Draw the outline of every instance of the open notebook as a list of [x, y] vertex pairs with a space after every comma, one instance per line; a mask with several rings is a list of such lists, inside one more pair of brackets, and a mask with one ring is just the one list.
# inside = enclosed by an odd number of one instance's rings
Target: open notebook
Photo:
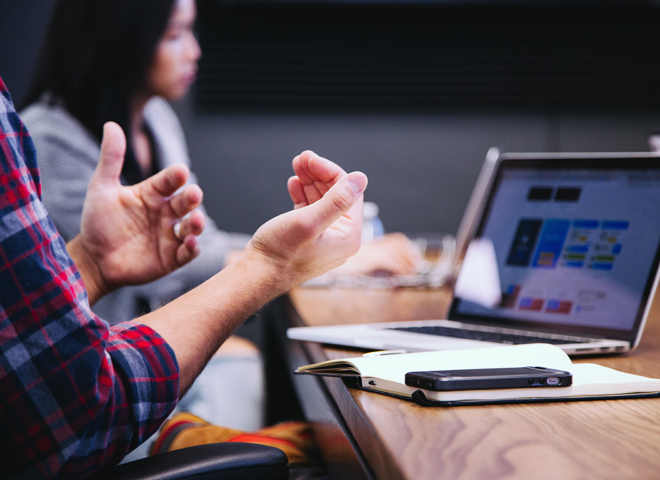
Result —
[[[635, 398], [660, 395], [660, 380], [625, 373], [595, 364], [573, 364], [567, 354], [557, 347], [546, 344], [497, 347], [475, 350], [463, 350], [386, 355], [376, 356], [372, 355], [328, 361], [299, 368], [295, 373], [353, 378], [357, 379], [357, 386], [362, 389], [413, 400], [426, 405], [456, 405], [490, 403], [509, 403], [514, 402], [586, 400], [617, 398]], [[567, 371], [573, 374], [572, 386], [450, 391], [431, 391], [405, 385], [405, 374], [414, 371], [450, 370], [459, 369], [519, 367], [540, 366]]]
[[[415, 322], [296, 328], [287, 330], [289, 338], [377, 350], [398, 349], [413, 351], [483, 348], [499, 344], [552, 343], [572, 355], [629, 352], [639, 342], [657, 286], [660, 249], [660, 157], [649, 154], [500, 154], [492, 150], [486, 160], [457, 236], [459, 252], [475, 239], [492, 246], [492, 268], [497, 290], [496, 301], [480, 301], [479, 288], [478, 281], [462, 282], [475, 290], [470, 294], [456, 290], [448, 318]], [[471, 262], [472, 278], [485, 277], [489, 262]]]

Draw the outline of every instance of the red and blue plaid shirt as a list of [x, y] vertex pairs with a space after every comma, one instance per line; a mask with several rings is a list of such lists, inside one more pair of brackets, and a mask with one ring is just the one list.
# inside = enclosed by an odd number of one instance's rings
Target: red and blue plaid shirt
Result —
[[84, 478], [107, 465], [118, 463], [126, 454], [153, 434], [178, 401], [178, 367], [174, 353], [164, 340], [150, 328], [137, 323], [118, 324], [111, 327], [90, 310], [86, 291], [79, 273], [42, 203], [35, 148], [28, 132], [16, 113], [5, 85], [0, 78], [0, 478]]

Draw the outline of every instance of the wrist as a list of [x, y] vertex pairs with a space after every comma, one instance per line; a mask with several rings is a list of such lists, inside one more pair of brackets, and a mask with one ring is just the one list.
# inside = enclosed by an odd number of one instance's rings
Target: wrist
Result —
[[252, 249], [248, 247], [234, 260], [232, 264], [241, 270], [240, 275], [257, 285], [259, 289], [269, 297], [268, 301], [286, 292], [297, 285], [296, 277], [292, 274], [292, 270], [285, 259], [273, 258], [262, 252]]
[[81, 276], [87, 292], [90, 305], [92, 305], [105, 295], [111, 291], [104, 279], [97, 264], [85, 248], [79, 235], [66, 244], [67, 251], [73, 260]]

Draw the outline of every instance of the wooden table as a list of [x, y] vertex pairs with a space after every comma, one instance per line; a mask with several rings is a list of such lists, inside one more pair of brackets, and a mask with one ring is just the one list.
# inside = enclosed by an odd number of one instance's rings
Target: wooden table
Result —
[[[306, 415], [314, 422], [318, 441], [333, 476], [337, 478], [420, 479], [645, 479], [660, 478], [660, 399], [615, 400], [536, 404], [425, 408], [406, 401], [347, 387], [340, 379], [295, 376], [296, 389]], [[441, 290], [360, 290], [299, 288], [282, 299], [286, 319], [291, 326], [374, 322], [442, 318], [449, 302], [449, 292]], [[660, 378], [660, 305], [655, 304], [640, 346], [632, 354], [574, 360], [597, 363], [631, 373]], [[313, 343], [289, 341], [291, 368], [307, 363], [361, 354], [357, 351], [341, 350]]]

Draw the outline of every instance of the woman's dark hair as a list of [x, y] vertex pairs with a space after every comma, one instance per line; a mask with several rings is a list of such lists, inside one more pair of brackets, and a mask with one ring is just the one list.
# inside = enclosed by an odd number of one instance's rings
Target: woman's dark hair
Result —
[[142, 177], [130, 141], [130, 100], [143, 86], [158, 44], [165, 31], [176, 0], [58, 0], [51, 18], [46, 37], [37, 65], [35, 77], [26, 97], [24, 107], [38, 101], [45, 92], [51, 94], [51, 101], [63, 103], [67, 110], [83, 124], [101, 142], [103, 124], [109, 120], [118, 123], [127, 134], [127, 151], [123, 174], [131, 184]]

